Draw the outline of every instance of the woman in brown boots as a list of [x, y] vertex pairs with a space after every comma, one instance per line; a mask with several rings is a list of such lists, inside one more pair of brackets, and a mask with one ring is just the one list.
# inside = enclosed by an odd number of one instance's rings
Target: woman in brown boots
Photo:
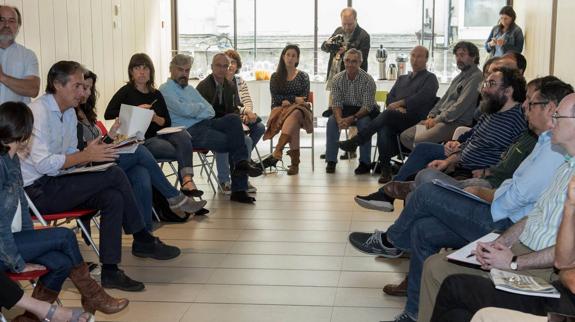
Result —
[[310, 104], [306, 102], [309, 93], [310, 85], [308, 74], [297, 69], [299, 63], [300, 51], [298, 45], [287, 45], [282, 51], [276, 72], [272, 74], [270, 81], [270, 88], [272, 99], [272, 111], [268, 120], [266, 133], [264, 135], [264, 140], [270, 139], [281, 131], [281, 133], [273, 153], [263, 161], [265, 166], [274, 166], [278, 161], [282, 159], [283, 149], [286, 144], [290, 143], [290, 149], [287, 153], [291, 159], [291, 165], [288, 170], [288, 175], [293, 175], [298, 174], [299, 170], [300, 156], [300, 129], [304, 128], [308, 134], [313, 131], [313, 116], [311, 111]]
[[[88, 268], [80, 253], [75, 234], [70, 230], [63, 227], [34, 230], [24, 192], [19, 159], [17, 153], [25, 150], [32, 133], [33, 117], [31, 110], [24, 103], [8, 102], [0, 105], [0, 270], [20, 273], [37, 270], [48, 269], [48, 273], [42, 277], [33, 290], [32, 297], [39, 300], [52, 303], [56, 300], [66, 277], [70, 279], [80, 292], [82, 306], [86, 312], [93, 313], [97, 310], [107, 314], [117, 313], [128, 305], [128, 299], [116, 299], [109, 296], [97, 282], [91, 278]], [[40, 320], [32, 313], [27, 312], [17, 317], [12, 321], [23, 322]]]

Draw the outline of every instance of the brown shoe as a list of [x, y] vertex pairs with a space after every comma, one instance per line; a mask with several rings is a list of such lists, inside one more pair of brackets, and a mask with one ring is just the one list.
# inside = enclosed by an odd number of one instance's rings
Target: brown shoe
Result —
[[406, 196], [415, 188], [415, 181], [391, 181], [384, 185], [383, 188], [386, 195], [392, 198], [401, 200], [405, 200]]
[[391, 296], [407, 296], [407, 291], [408, 281], [407, 277], [399, 284], [389, 284], [384, 287], [383, 290], [384, 293]]
[[69, 277], [82, 295], [81, 300], [82, 305], [85, 311], [93, 314], [97, 310], [106, 314], [111, 314], [119, 312], [126, 308], [129, 302], [128, 300], [124, 298], [116, 299], [107, 294], [101, 286], [90, 276], [87, 264], [83, 263], [71, 270]]

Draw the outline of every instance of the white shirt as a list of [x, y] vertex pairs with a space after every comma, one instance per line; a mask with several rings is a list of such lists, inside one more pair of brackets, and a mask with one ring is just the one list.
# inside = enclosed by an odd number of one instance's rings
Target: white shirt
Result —
[[22, 202], [18, 201], [18, 205], [11, 225], [11, 229], [12, 233], [22, 232], [22, 212], [21, 203]]
[[22, 175], [25, 187], [30, 185], [36, 180], [44, 175], [55, 176], [65, 163], [66, 155], [77, 152], [77, 119], [76, 114], [73, 108], [68, 109], [62, 113], [53, 95], [51, 94], [44, 94], [29, 105], [34, 116], [34, 123], [32, 137], [29, 147], [29, 153], [19, 153], [21, 164]]
[[[4, 73], [10, 76], [18, 79], [22, 79], [29, 76], [35, 76], [39, 77], [39, 66], [37, 57], [33, 51], [15, 42], [6, 49], [0, 48], [0, 64]], [[23, 102], [27, 104], [31, 101], [31, 97], [22, 96], [15, 93], [4, 84], [0, 83], [0, 104], [9, 101], [16, 101]]]

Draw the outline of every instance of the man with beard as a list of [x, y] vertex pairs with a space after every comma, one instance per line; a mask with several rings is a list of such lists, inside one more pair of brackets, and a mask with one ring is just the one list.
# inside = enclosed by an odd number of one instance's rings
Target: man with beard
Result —
[[[490, 206], [460, 195], [448, 191], [431, 183], [425, 183], [416, 189], [409, 199], [398, 220], [385, 232], [376, 231], [372, 234], [366, 233], [352, 233], [349, 237], [350, 243], [359, 250], [373, 255], [382, 255], [386, 257], [399, 257], [404, 250], [409, 250], [411, 254], [410, 265], [407, 286], [407, 293], [408, 299], [404, 313], [397, 317], [396, 321], [415, 321], [418, 317], [418, 310], [420, 283], [423, 264], [426, 258], [432, 255], [443, 247], [460, 247], [494, 229], [505, 229], [521, 218], [524, 213], [507, 212], [501, 217], [498, 212], [492, 216]], [[478, 126], [489, 116], [491, 120], [499, 114], [508, 112], [519, 107], [511, 89], [518, 88], [510, 84], [509, 79], [521, 79], [516, 70], [501, 69], [495, 72], [487, 78], [482, 92], [486, 99], [498, 101], [491, 96], [499, 96], [495, 92], [506, 92], [506, 99], [497, 112], [496, 104], [491, 103], [482, 107], [493, 114], [484, 114]], [[530, 117], [532, 128], [537, 135], [546, 130], [550, 127], [534, 117]], [[514, 153], [518, 146], [514, 145], [513, 150], [507, 153]], [[547, 158], [540, 157], [536, 160], [542, 160]], [[493, 89], [496, 85], [500, 89]], [[492, 95], [485, 95], [489, 91]], [[474, 131], [480, 130], [474, 127]], [[492, 127], [493, 132], [497, 129]]]
[[[386, 211], [393, 211], [393, 203], [395, 195], [403, 195], [414, 187], [411, 183], [406, 184], [398, 182], [407, 180], [426, 167], [440, 171], [446, 171], [457, 177], [472, 177], [472, 170], [484, 169], [497, 163], [510, 144], [525, 130], [526, 124], [520, 102], [524, 102], [526, 90], [525, 80], [516, 69], [500, 68], [490, 75], [483, 84], [482, 93], [483, 98], [481, 108], [484, 112], [477, 124], [457, 141], [449, 141], [444, 145], [433, 143], [420, 143], [413, 152], [394, 178], [398, 181], [389, 182], [376, 192], [366, 196], [356, 196], [355, 201], [361, 206], [371, 209]], [[435, 177], [428, 175], [426, 182], [431, 181]]]
[[15, 42], [17, 36], [22, 22], [20, 14], [15, 7], [5, 6], [0, 6], [0, 104], [9, 101], [18, 101], [26, 103], [30, 103], [32, 97], [38, 96], [40, 84], [38, 61], [34, 52]]
[[251, 166], [247, 161], [249, 157], [245, 142], [242, 122], [238, 114], [227, 114], [215, 119], [216, 111], [192, 86], [188, 86], [189, 75], [192, 64], [191, 56], [180, 54], [174, 56], [170, 64], [170, 78], [159, 89], [164, 97], [169, 111], [173, 126], [184, 126], [190, 134], [193, 146], [199, 148], [209, 149], [215, 152], [229, 153], [234, 169], [231, 176], [232, 190], [230, 199], [237, 202], [252, 204], [256, 199], [247, 194], [248, 184], [247, 175], [234, 175], [239, 169], [253, 178], [262, 174], [261, 169]]

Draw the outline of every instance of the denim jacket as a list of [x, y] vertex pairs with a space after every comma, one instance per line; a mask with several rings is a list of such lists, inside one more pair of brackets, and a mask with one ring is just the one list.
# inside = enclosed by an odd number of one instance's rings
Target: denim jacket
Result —
[[22, 230], [30, 230], [34, 228], [29, 213], [28, 204], [24, 194], [23, 181], [21, 174], [20, 164], [17, 154], [12, 160], [8, 153], [0, 154], [0, 253], [0, 263], [6, 268], [14, 272], [21, 272], [26, 264], [20, 255], [11, 230], [11, 226], [18, 206], [18, 200], [21, 204], [22, 218]]

